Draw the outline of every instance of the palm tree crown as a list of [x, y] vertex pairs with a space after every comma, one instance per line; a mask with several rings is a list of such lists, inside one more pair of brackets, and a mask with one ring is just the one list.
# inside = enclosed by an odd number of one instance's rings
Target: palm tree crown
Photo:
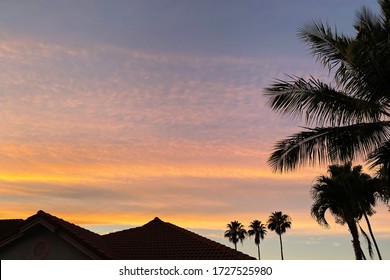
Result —
[[282, 213], [281, 211], [276, 211], [278, 212], [273, 212], [269, 217], [268, 222], [267, 220], [268, 227], [271, 231], [275, 231], [279, 236], [280, 241], [281, 253], [281, 257], [282, 261], [284, 259], [283, 255], [283, 251], [282, 240], [281, 235], [286, 232], [287, 228], [291, 228], [291, 224], [292, 222], [291, 218], [287, 215]]
[[267, 232], [266, 227], [262, 222], [258, 220], [253, 220], [255, 221], [252, 221], [249, 227], [251, 229], [248, 231], [248, 235], [251, 236], [255, 235], [255, 244], [256, 244], [258, 248], [258, 252], [259, 260], [261, 259], [260, 252], [260, 240], [265, 238], [266, 232]]
[[360, 156], [370, 160], [374, 166], [379, 165], [390, 167], [390, 139], [389, 135], [390, 121], [390, 84], [387, 79], [390, 75], [390, 0], [380, 0], [379, 4], [381, 9], [380, 15], [375, 15], [367, 8], [362, 8], [357, 14], [357, 20], [354, 27], [356, 33], [352, 36], [347, 36], [339, 33], [328, 25], [315, 21], [303, 26], [299, 31], [299, 36], [309, 47], [314, 57], [334, 75], [334, 83], [325, 83], [313, 77], [308, 79], [292, 76], [287, 80], [279, 80], [266, 89], [268, 104], [274, 111], [293, 117], [303, 118], [308, 127], [302, 131], [278, 142], [269, 160], [269, 164], [277, 171], [288, 171], [305, 164], [337, 162], [348, 162]]
[[234, 243], [236, 251], [237, 249], [237, 244], [239, 240], [242, 244], [247, 234], [247, 231], [245, 230], [243, 225], [239, 222], [235, 220], [228, 224], [227, 225], [227, 229], [224, 234], [224, 237], [229, 238], [229, 241]]
[[347, 224], [353, 239], [352, 242], [356, 259], [363, 259], [364, 255], [360, 246], [359, 236], [357, 222], [364, 216], [369, 227], [371, 236], [375, 244], [379, 258], [380, 253], [371, 229], [368, 217], [375, 213], [373, 208], [376, 203], [376, 194], [379, 184], [367, 174], [361, 172], [363, 167], [359, 166], [352, 167], [351, 162], [343, 165], [331, 165], [328, 170], [329, 176], [322, 175], [317, 178], [316, 182], [312, 187], [312, 197], [314, 200], [311, 210], [312, 217], [321, 225], [328, 227], [329, 225], [324, 214], [328, 211], [334, 216], [336, 223], [342, 224]]

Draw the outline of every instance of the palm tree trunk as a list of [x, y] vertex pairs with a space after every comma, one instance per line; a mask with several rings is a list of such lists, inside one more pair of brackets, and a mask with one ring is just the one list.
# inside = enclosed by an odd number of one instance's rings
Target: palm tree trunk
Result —
[[237, 252], [237, 243], [235, 241], [234, 246], [235, 244], [235, 249]]
[[375, 246], [378, 256], [379, 260], [382, 260], [381, 254], [380, 253], [379, 248], [377, 244], [376, 240], [372, 231], [372, 229], [367, 215], [364, 211], [363, 213], [370, 233], [370, 234]]
[[361, 250], [362, 258], [363, 260], [367, 260], [367, 259], [362, 249]]
[[284, 260], [283, 254], [283, 250], [282, 241], [281, 234], [279, 234], [280, 241], [281, 255], [281, 260]]
[[355, 254], [356, 260], [363, 260], [363, 256], [361, 246], [360, 247], [359, 235], [357, 227], [355, 221], [352, 219], [351, 221], [347, 221], [347, 224], [349, 228], [351, 234], [353, 238], [352, 243]]
[[258, 253], [259, 261], [261, 259], [260, 254], [260, 243], [257, 244], [258, 248]]

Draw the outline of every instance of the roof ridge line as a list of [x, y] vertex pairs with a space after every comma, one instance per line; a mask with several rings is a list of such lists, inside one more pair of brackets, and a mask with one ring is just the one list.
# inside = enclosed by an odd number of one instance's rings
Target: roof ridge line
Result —
[[196, 238], [199, 241], [207, 245], [211, 245], [212, 244], [213, 246], [223, 248], [228, 249], [241, 254], [251, 257], [251, 256], [243, 252], [236, 250], [225, 245], [210, 239], [210, 238], [203, 236], [192, 231], [181, 227], [177, 225], [173, 224], [169, 222], [164, 222], [167, 224], [171, 226], [171, 227], [175, 227], [179, 229], [184, 233], [189, 236]]
[[39, 217], [41, 216], [44, 218], [49, 219], [53, 222], [61, 229], [75, 240], [85, 244], [85, 245], [93, 248], [93, 249], [98, 251], [106, 257], [115, 257], [112, 252], [108, 252], [97, 245], [81, 236], [73, 231], [69, 226], [74, 227], [85, 232], [89, 234], [93, 234], [95, 236], [102, 240], [100, 240], [109, 251], [111, 251], [111, 249], [102, 235], [99, 234], [80, 226], [48, 213], [40, 209], [37, 214], [28, 218], [31, 218], [35, 216]]

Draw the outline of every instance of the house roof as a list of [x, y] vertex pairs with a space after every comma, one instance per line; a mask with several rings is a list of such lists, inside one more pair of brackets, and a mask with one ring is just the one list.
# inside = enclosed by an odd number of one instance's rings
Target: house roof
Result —
[[166, 260], [175, 259], [179, 260], [204, 259], [212, 259], [216, 260], [231, 259], [255, 259], [250, 256], [175, 225], [161, 220], [157, 217], [143, 226], [138, 227], [103, 235], [98, 234], [71, 223], [40, 210], [34, 215], [24, 220], [0, 220], [0, 232], [6, 232], [6, 226], [8, 225], [9, 233], [0, 234], [0, 248], [18, 238], [28, 231], [28, 229], [40, 224], [57, 233], [77, 247], [80, 248], [92, 258], [103, 259], [124, 259], [153, 260], [157, 259]]
[[103, 236], [117, 256], [121, 259], [180, 259], [184, 260], [197, 259], [254, 259], [254, 258], [216, 242], [170, 223], [163, 221], [156, 217], [155, 219], [140, 227], [125, 230], [108, 234]]
[[6, 219], [4, 220], [0, 220], [0, 237], [9, 233], [18, 227], [24, 220], [22, 219]]
[[[101, 259], [115, 259], [115, 257], [110, 253], [111, 251], [104, 240], [100, 235], [49, 214], [41, 210], [34, 215], [31, 216], [19, 224], [9, 232], [0, 237], [0, 247], [12, 241], [21, 236], [31, 228], [39, 224], [54, 232], [54, 231], [63, 238], [77, 247], [92, 258]], [[0, 225], [3, 225], [2, 221]]]

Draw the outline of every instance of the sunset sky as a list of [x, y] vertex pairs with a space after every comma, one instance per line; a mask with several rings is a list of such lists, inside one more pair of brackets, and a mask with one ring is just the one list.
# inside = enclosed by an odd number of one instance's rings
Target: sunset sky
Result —
[[[375, 0], [333, 0], [327, 1], [197, 0], [27, 1], [0, 1], [0, 218], [27, 218], [41, 209], [69, 221], [101, 233], [145, 224], [157, 216], [163, 220], [191, 230], [232, 247], [223, 237], [226, 224], [236, 219], [246, 226], [255, 218], [265, 222], [272, 211], [283, 211], [293, 218], [292, 228], [283, 236], [286, 259], [354, 259], [348, 228], [334, 224], [332, 216], [328, 216], [332, 228], [323, 229], [310, 217], [310, 188], [316, 177], [326, 173], [326, 166], [304, 168], [288, 174], [275, 174], [266, 163], [276, 141], [300, 130], [301, 121], [286, 118], [271, 111], [266, 105], [263, 89], [279, 78], [286, 78], [286, 74], [332, 80], [309, 53], [306, 46], [297, 38], [297, 29], [314, 19], [321, 19], [347, 34], [352, 34], [356, 11], [364, 5], [378, 12], [378, 6]], [[371, 220], [384, 259], [390, 259], [390, 214], [387, 207], [380, 205]], [[262, 244], [264, 259], [279, 259], [279, 242], [275, 233], [269, 232]], [[237, 248], [256, 257], [253, 237]]]

